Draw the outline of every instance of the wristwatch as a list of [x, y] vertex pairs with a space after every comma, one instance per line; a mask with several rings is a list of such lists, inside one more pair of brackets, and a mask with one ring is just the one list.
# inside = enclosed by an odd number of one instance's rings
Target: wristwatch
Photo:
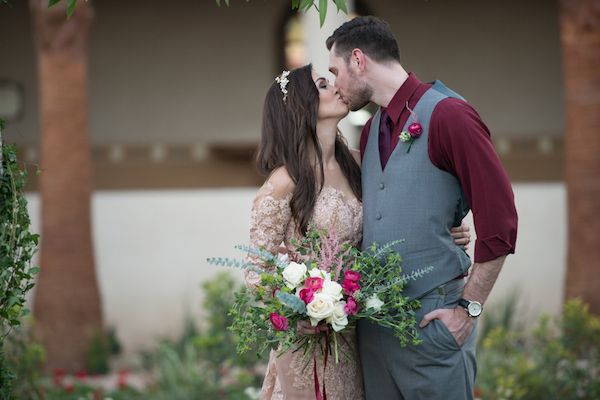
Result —
[[483, 308], [481, 303], [476, 301], [472, 301], [463, 298], [459, 299], [458, 304], [466, 310], [469, 316], [475, 318], [479, 316], [482, 312]]

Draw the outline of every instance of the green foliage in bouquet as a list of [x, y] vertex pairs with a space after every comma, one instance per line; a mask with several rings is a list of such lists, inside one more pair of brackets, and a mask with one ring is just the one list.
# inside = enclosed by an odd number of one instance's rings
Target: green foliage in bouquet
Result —
[[569, 400], [574, 399], [600, 399], [600, 318], [589, 313], [588, 306], [579, 299], [567, 301], [564, 307], [563, 315], [559, 318], [542, 317], [532, 335], [519, 330], [509, 329], [501, 325], [491, 329], [482, 340], [478, 356], [478, 371], [477, 386], [480, 397], [487, 400], [514, 399], [540, 400], [551, 399]]
[[[407, 284], [430, 272], [432, 267], [423, 269], [408, 275], [402, 275], [402, 257], [392, 249], [401, 242], [388, 243], [382, 246], [373, 245], [368, 251], [360, 251], [349, 243], [340, 241], [335, 231], [310, 229], [303, 238], [291, 241], [295, 261], [291, 262], [261, 249], [236, 246], [250, 255], [245, 261], [214, 258], [207, 260], [214, 264], [242, 268], [256, 275], [258, 282], [249, 289], [244, 289], [236, 293], [234, 303], [229, 313], [232, 318], [232, 325], [228, 328], [240, 338], [236, 348], [240, 355], [257, 349], [261, 355], [268, 349], [278, 349], [282, 352], [290, 349], [310, 354], [318, 347], [325, 351], [332, 344], [337, 362], [338, 340], [343, 340], [346, 326], [353, 329], [356, 322], [362, 318], [393, 330], [401, 346], [420, 343], [415, 312], [421, 303], [404, 295], [403, 291]], [[344, 309], [336, 327], [333, 315], [317, 319], [309, 310], [312, 300], [326, 284], [330, 286], [327, 291], [338, 290], [333, 303]], [[320, 327], [321, 335], [300, 335], [295, 328], [299, 322], [310, 318], [312, 325]], [[287, 269], [293, 265], [296, 270], [302, 271], [293, 284], [286, 276]], [[308, 286], [311, 279], [318, 279], [320, 286], [309, 294], [302, 292], [313, 290]]]
[[418, 334], [418, 326], [415, 316], [415, 310], [420, 307], [420, 302], [404, 295], [403, 291], [410, 281], [418, 279], [431, 271], [433, 267], [420, 269], [410, 275], [402, 274], [402, 258], [400, 254], [393, 251], [393, 247], [401, 242], [395, 241], [379, 247], [374, 243], [368, 251], [360, 252], [356, 250], [356, 259], [351, 269], [368, 278], [368, 284], [362, 287], [354, 297], [358, 302], [367, 301], [375, 296], [384, 304], [382, 310], [377, 310], [373, 308], [368, 308], [356, 316], [360, 318], [364, 318], [383, 326], [392, 329], [399, 340], [401, 346], [421, 343]]

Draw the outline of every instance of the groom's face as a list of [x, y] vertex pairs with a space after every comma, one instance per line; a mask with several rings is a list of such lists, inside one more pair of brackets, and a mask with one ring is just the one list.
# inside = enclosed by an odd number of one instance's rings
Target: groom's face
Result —
[[361, 77], [352, 62], [346, 60], [335, 53], [335, 44], [331, 50], [329, 56], [329, 70], [335, 77], [334, 85], [336, 86], [341, 97], [351, 111], [355, 111], [361, 109], [369, 102], [372, 95], [372, 90], [368, 84]]

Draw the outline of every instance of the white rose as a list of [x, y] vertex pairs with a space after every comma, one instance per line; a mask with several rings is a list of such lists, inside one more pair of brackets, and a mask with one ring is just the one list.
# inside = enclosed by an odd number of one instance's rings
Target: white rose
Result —
[[282, 253], [278, 253], [277, 257], [279, 262], [282, 264], [288, 263], [289, 261], [289, 257], [287, 253], [283, 254]]
[[376, 294], [373, 294], [366, 302], [366, 308], [368, 309], [372, 308], [378, 311], [380, 310], [384, 303], [384, 302], [379, 299]]
[[338, 332], [342, 330], [346, 327], [348, 323], [348, 319], [344, 309], [346, 304], [344, 301], [338, 301], [334, 306], [334, 310], [332, 316], [326, 320], [331, 324], [334, 331]]
[[316, 326], [320, 321], [325, 319], [333, 315], [334, 307], [334, 301], [331, 296], [320, 293], [316, 293], [314, 296], [312, 301], [307, 305], [307, 309], [306, 313], [310, 318], [312, 326]]
[[292, 289], [296, 288], [299, 284], [303, 282], [307, 269], [305, 263], [299, 264], [295, 262], [291, 262], [288, 266], [283, 269], [282, 275], [285, 281], [288, 288]]
[[334, 300], [338, 301], [342, 299], [343, 295], [342, 292], [343, 290], [341, 285], [334, 281], [329, 280], [325, 280], [324, 282], [323, 280], [323, 286], [321, 290], [321, 293], [331, 296]]
[[309, 271], [310, 278], [311, 277], [317, 277], [322, 278], [325, 280], [331, 280], [331, 278], [330, 273], [327, 272], [323, 270], [316, 268], [314, 268]]

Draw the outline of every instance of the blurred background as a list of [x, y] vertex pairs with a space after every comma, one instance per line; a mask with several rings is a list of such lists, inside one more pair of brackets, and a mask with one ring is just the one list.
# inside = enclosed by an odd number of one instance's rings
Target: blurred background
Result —
[[[232, 246], [247, 243], [251, 200], [264, 179], [257, 174], [252, 160], [260, 138], [262, 104], [267, 88], [280, 71], [312, 62], [319, 73], [332, 78], [327, 71], [328, 55], [324, 42], [337, 26], [355, 15], [375, 15], [388, 21], [398, 39], [403, 66], [424, 81], [439, 79], [465, 97], [477, 109], [491, 131], [494, 144], [511, 179], [520, 219], [516, 255], [509, 256], [485, 309], [511, 301], [518, 303], [515, 313], [531, 326], [540, 314], [560, 315], [565, 300], [569, 235], [565, 162], [568, 123], [593, 125], [570, 127], [591, 137], [598, 133], [598, 94], [598, 71], [577, 69], [577, 56], [598, 60], [597, 46], [570, 53], [579, 28], [598, 39], [598, 2], [588, 1], [586, 16], [554, 0], [452, 1], [408, 1], [350, 0], [349, 15], [335, 12], [332, 2], [324, 26], [320, 29], [317, 11], [298, 13], [285, 1], [239, 1], [219, 8], [214, 1], [178, 0], [173, 2], [104, 0], [78, 3], [74, 16], [67, 21], [64, 8], [46, 9], [47, 2], [14, 1], [0, 8], [0, 116], [8, 121], [2, 140], [16, 144], [31, 173], [26, 192], [34, 231], [42, 233], [40, 259], [42, 271], [32, 297], [34, 316], [40, 320], [42, 336], [52, 367], [80, 368], [70, 334], [86, 324], [111, 328], [122, 348], [121, 359], [134, 359], [155, 346], [158, 339], [181, 337], [189, 320], [200, 330], [206, 322], [205, 294], [199, 284], [209, 282], [224, 269], [206, 264], [207, 256], [240, 256]], [[357, 147], [360, 130], [374, 109], [370, 106], [346, 117], [341, 128], [351, 147]], [[598, 205], [591, 201], [577, 223], [593, 243], [598, 244]], [[586, 156], [585, 143], [599, 150], [598, 140], [572, 137], [580, 147], [579, 154], [595, 168], [584, 183], [598, 192], [597, 161]], [[569, 97], [569, 91], [581, 94], [581, 87], [591, 88], [582, 118], [568, 112], [579, 107], [581, 98]], [[592, 265], [574, 264], [573, 269], [588, 270], [587, 285], [598, 284], [598, 260]], [[575, 282], [591, 302], [592, 292]]]

